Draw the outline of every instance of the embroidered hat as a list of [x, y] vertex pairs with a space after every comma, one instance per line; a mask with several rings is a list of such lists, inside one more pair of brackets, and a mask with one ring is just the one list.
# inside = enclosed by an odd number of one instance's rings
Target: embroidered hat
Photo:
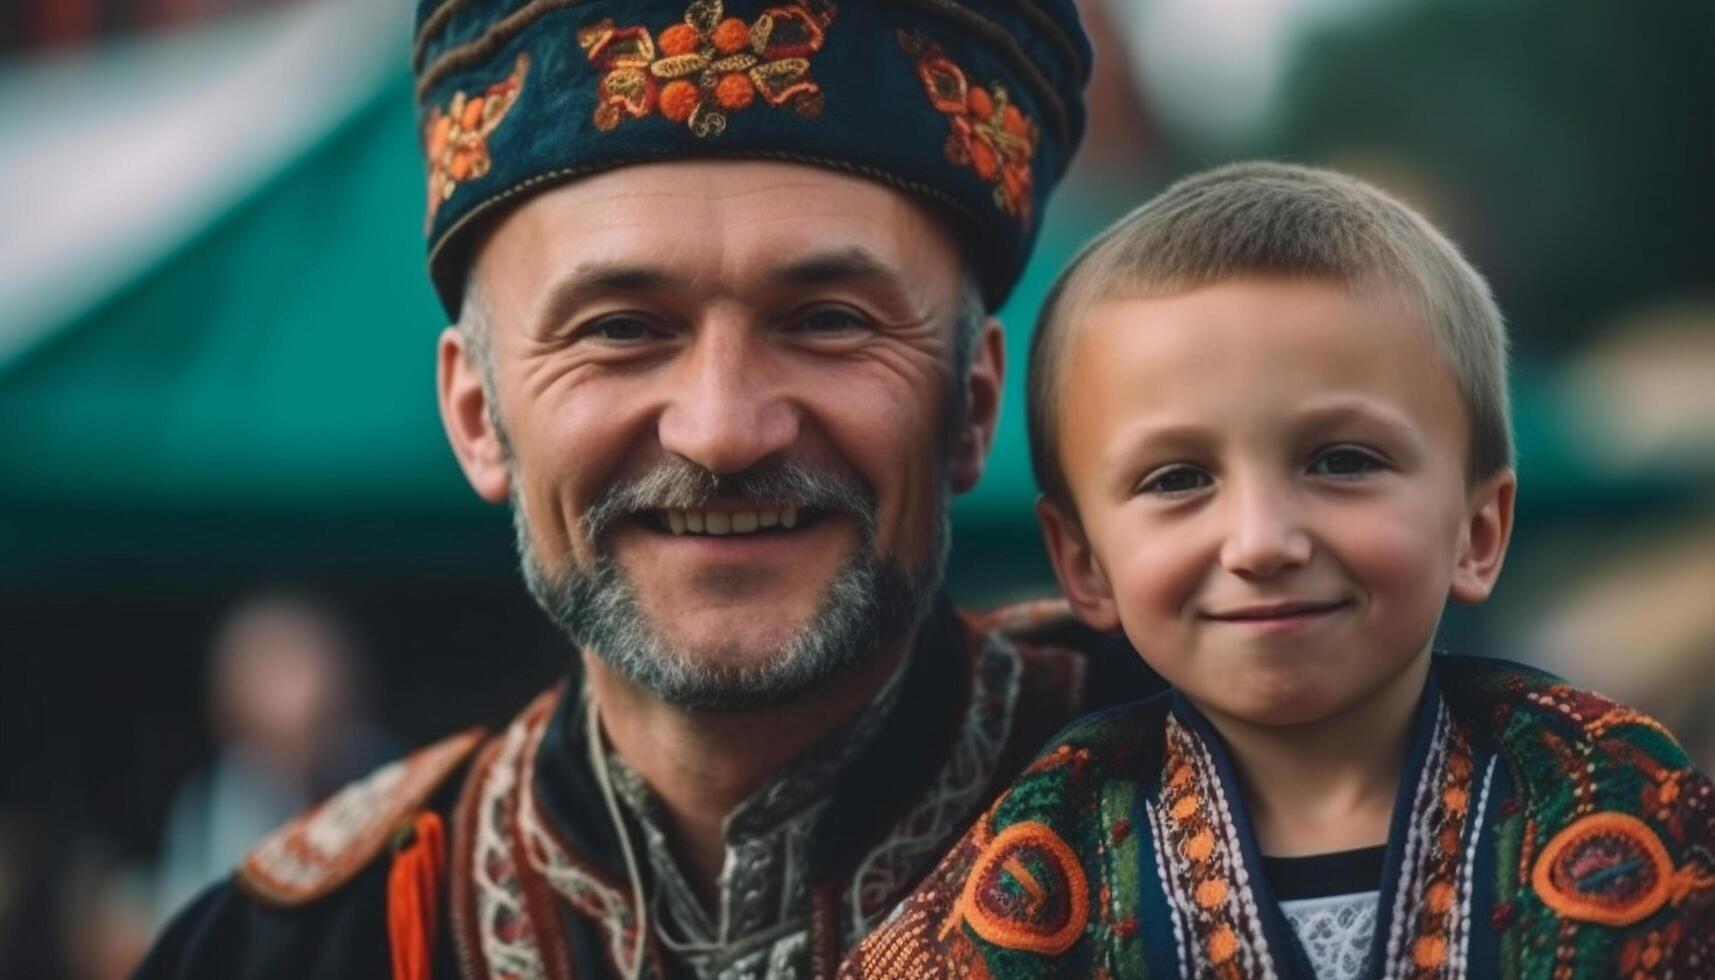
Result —
[[926, 198], [951, 218], [976, 261], [987, 304], [996, 309], [1010, 293], [1034, 242], [1048, 193], [1064, 172], [1086, 125], [1081, 92], [1089, 76], [1091, 53], [1072, 0], [476, 0], [420, 0], [413, 57], [422, 141], [428, 167], [427, 229], [430, 275], [450, 316], [457, 316], [471, 253], [486, 223], [534, 192], [582, 176], [631, 164], [685, 158], [769, 159], [820, 165], [871, 178]]

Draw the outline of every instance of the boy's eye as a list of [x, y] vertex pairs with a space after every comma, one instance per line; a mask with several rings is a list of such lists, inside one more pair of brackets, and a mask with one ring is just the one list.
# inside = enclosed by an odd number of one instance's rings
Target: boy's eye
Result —
[[1338, 478], [1353, 478], [1386, 468], [1384, 462], [1373, 453], [1354, 447], [1337, 447], [1319, 454], [1310, 466], [1310, 472], [1314, 475]]
[[1212, 485], [1212, 477], [1203, 470], [1185, 464], [1176, 464], [1154, 471], [1139, 486], [1139, 492], [1144, 493], [1168, 496], [1184, 495]]

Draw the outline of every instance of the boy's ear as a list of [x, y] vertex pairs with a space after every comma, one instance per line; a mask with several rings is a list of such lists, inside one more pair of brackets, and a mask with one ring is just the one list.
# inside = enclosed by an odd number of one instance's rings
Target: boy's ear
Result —
[[954, 380], [965, 387], [965, 413], [962, 424], [956, 436], [949, 468], [949, 479], [953, 493], [966, 493], [975, 487], [984, 472], [998, 422], [1003, 384], [1005, 359], [1004, 333], [998, 319], [990, 316], [981, 329], [966, 377]]
[[1500, 573], [1513, 526], [1517, 481], [1516, 473], [1510, 467], [1479, 483], [1471, 493], [1461, 545], [1449, 591], [1452, 599], [1463, 603], [1480, 603], [1488, 598]]
[[464, 337], [457, 328], [448, 326], [440, 336], [437, 354], [437, 394], [443, 425], [456, 458], [468, 481], [480, 497], [491, 503], [504, 503], [508, 498], [510, 479], [503, 437], [494, 427], [480, 368], [474, 361], [476, 355], [467, 347]]
[[1074, 611], [1086, 623], [1097, 630], [1110, 631], [1119, 628], [1120, 622], [1111, 588], [1078, 520], [1044, 495], [1038, 495], [1036, 513], [1043, 532], [1049, 559], [1063, 591]]

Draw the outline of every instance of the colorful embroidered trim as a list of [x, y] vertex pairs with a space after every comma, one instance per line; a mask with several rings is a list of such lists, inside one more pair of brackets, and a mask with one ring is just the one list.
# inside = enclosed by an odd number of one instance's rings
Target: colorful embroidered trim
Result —
[[810, 56], [820, 51], [837, 8], [825, 0], [805, 0], [766, 9], [752, 22], [724, 15], [722, 0], [695, 0], [687, 9], [683, 23], [670, 26], [653, 36], [642, 26], [616, 27], [610, 18], [578, 31], [578, 40], [591, 64], [604, 73], [599, 80], [594, 122], [599, 130], [612, 130], [627, 118], [642, 118], [657, 112], [672, 122], [686, 124], [697, 136], [712, 137], [725, 131], [729, 114], [747, 109], [759, 94], [768, 106], [789, 108], [805, 117], [818, 116], [824, 105], [823, 91], [810, 76]]
[[[467, 939], [460, 945], [467, 958], [478, 958], [477, 963], [466, 963], [465, 975], [496, 980], [545, 980], [549, 975], [543, 954], [539, 919], [530, 909], [511, 832], [516, 816], [517, 764], [524, 751], [528, 730], [526, 720], [537, 714], [535, 704], [507, 732], [496, 751], [471, 781], [460, 807], [459, 823], [470, 830], [456, 852], [455, 877], [464, 877], [470, 884], [455, 889], [455, 894], [470, 897], [455, 907], [455, 930]], [[474, 807], [473, 817], [466, 817], [466, 807]]]
[[1470, 738], [1464, 726], [1454, 722], [1444, 702], [1438, 706], [1428, 754], [1418, 778], [1403, 846], [1401, 876], [1397, 882], [1386, 950], [1386, 976], [1419, 980], [1466, 975], [1471, 887], [1467, 827], [1471, 822], [1475, 770]]
[[1045, 824], [1032, 820], [1008, 826], [989, 844], [968, 877], [957, 908], [978, 935], [998, 947], [1058, 956], [1077, 942], [1089, 920], [1088, 879], [1074, 852], [1058, 834]]
[[1157, 868], [1167, 897], [1181, 964], [1187, 965], [1188, 975], [1234, 980], [1275, 975], [1275, 967], [1262, 930], [1258, 907], [1242, 857], [1238, 834], [1212, 757], [1195, 734], [1169, 715], [1163, 771], [1165, 780], [1158, 800], [1144, 806], [1157, 842]]
[[971, 169], [983, 181], [994, 185], [994, 201], [999, 209], [1028, 225], [1032, 217], [1032, 163], [1040, 135], [1034, 121], [1011, 102], [1007, 89], [998, 82], [986, 88], [971, 83], [963, 70], [944, 55], [939, 46], [917, 34], [901, 30], [897, 38], [905, 51], [917, 57], [917, 72], [932, 106], [946, 116], [952, 129], [943, 148], [946, 157], [951, 163]]
[[1603, 812], [1583, 816], [1559, 832], [1544, 848], [1535, 865], [1531, 884], [1547, 905], [1566, 918], [1612, 926], [1628, 926], [1654, 913], [1671, 898], [1676, 878], [1671, 859], [1657, 835], [1639, 819], [1623, 813]]
[[483, 731], [474, 729], [449, 737], [385, 767], [341, 790], [320, 805], [278, 829], [250, 852], [238, 870], [238, 882], [249, 892], [268, 903], [293, 906], [315, 900], [342, 885], [383, 851], [398, 827], [418, 808], [483, 738]]
[[425, 155], [429, 166], [427, 224], [431, 223], [440, 205], [451, 196], [458, 184], [487, 175], [492, 164], [487, 145], [488, 137], [499, 125], [519, 98], [530, 62], [527, 54], [519, 53], [510, 76], [490, 86], [479, 95], [468, 97], [462, 90], [455, 92], [447, 109], [432, 107], [425, 128]]

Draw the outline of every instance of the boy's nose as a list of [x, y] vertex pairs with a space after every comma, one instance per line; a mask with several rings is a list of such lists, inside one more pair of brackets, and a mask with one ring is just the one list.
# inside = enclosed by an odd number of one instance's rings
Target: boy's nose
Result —
[[1287, 569], [1302, 566], [1310, 560], [1312, 548], [1310, 537], [1302, 525], [1288, 493], [1259, 487], [1241, 492], [1230, 499], [1230, 524], [1220, 552], [1220, 560], [1224, 570], [1246, 577], [1268, 577]]
[[740, 472], [791, 446], [799, 436], [798, 412], [766, 376], [765, 354], [746, 330], [711, 327], [704, 331], [688, 354], [683, 372], [675, 377], [675, 386], [658, 421], [658, 436], [663, 448], [718, 474]]

